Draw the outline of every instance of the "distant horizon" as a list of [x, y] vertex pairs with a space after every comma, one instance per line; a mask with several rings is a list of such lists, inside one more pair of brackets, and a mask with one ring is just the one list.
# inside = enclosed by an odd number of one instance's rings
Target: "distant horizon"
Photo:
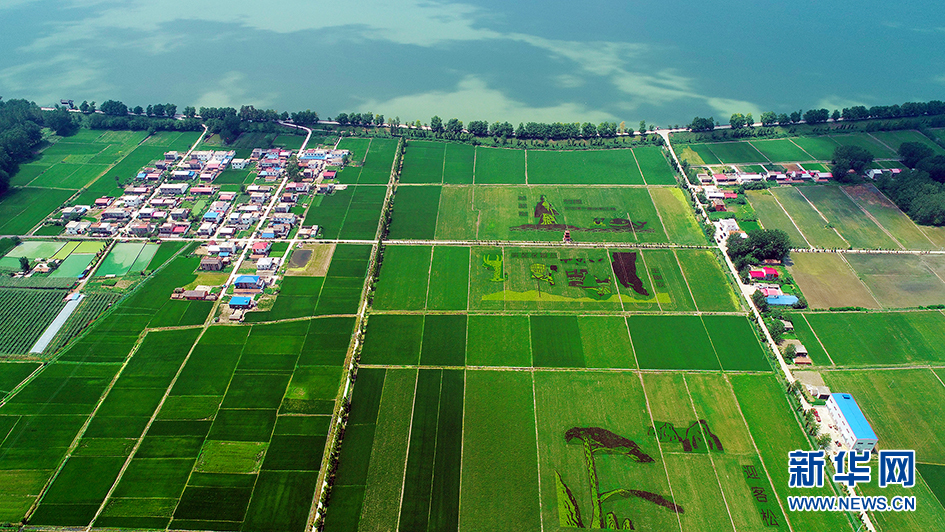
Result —
[[853, 9], [827, 5], [786, 5], [768, 1], [746, 6], [715, 3], [694, 6], [687, 3], [584, 6], [522, 3], [513, 5], [487, 0], [459, 2], [404, 0], [389, 2], [365, 0], [356, 9], [325, 1], [279, 0], [260, 10], [256, 2], [205, 0], [199, 10], [180, 0], [158, 1], [9, 0], [0, 9], [8, 20], [16, 20], [0, 39], [0, 95], [21, 94], [43, 106], [66, 100], [118, 99], [132, 106], [168, 101], [183, 105], [224, 107], [245, 105], [282, 110], [312, 110], [327, 118], [342, 112], [372, 112], [426, 123], [432, 115], [472, 120], [523, 122], [645, 122], [664, 126], [687, 123], [694, 115], [727, 118], [733, 113], [785, 112], [811, 108], [837, 109], [937, 99], [945, 89], [945, 41], [940, 36], [943, 29], [926, 22], [945, 18], [945, 6], [895, 6], [873, 1]]

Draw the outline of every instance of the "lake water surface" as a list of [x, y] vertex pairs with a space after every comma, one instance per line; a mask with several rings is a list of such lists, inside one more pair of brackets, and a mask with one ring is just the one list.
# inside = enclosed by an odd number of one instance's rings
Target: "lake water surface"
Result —
[[945, 98], [945, 3], [933, 2], [744, 1], [639, 1], [607, 2], [374, 0], [346, 2], [315, 0], [0, 0], [0, 95], [6, 98], [28, 98], [46, 106], [66, 97], [77, 101], [119, 99], [131, 106], [162, 102], [199, 106], [250, 105], [289, 111], [310, 108], [325, 117], [344, 111], [366, 111], [426, 122], [434, 114], [468, 120], [549, 121], [623, 121], [635, 128], [642, 119], [662, 126], [687, 123], [696, 114], [726, 120], [732, 112], [790, 111], [815, 107], [837, 108]]

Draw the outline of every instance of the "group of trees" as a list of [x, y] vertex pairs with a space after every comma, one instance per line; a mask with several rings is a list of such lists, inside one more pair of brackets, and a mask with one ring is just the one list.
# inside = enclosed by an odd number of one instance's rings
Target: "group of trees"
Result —
[[[806, 112], [800, 110], [790, 113], [776, 113], [772, 111], [763, 112], [760, 116], [760, 123], [767, 128], [776, 125], [785, 126], [800, 123], [802, 119], [806, 123], [812, 125], [825, 123], [829, 120], [837, 121], [841, 119], [847, 121], [871, 119], [889, 119], [925, 116], [935, 116], [945, 114], [945, 102], [934, 100], [927, 102], [907, 102], [900, 105], [896, 104], [889, 106], [873, 106], [869, 108], [862, 106], [854, 106], [840, 110], [829, 111], [825, 108], [807, 110]], [[713, 118], [705, 118], [695, 117], [687, 128], [695, 132], [701, 132], [712, 131], [717, 125]], [[735, 113], [731, 115], [729, 124], [732, 129], [739, 129], [753, 126], [753, 119], [751, 114]]]
[[42, 139], [42, 127], [44, 123], [43, 113], [34, 103], [18, 99], [6, 101], [0, 100], [0, 195], [8, 189], [11, 176], [17, 171], [19, 163], [29, 159], [32, 155], [33, 149]]
[[747, 232], [747, 238], [743, 238], [740, 234], [732, 234], [726, 242], [728, 254], [736, 268], [741, 271], [753, 264], [760, 263], [767, 259], [782, 260], [789, 254], [791, 245], [789, 236], [782, 230], [773, 230], [758, 229]]
[[[113, 100], [105, 100], [97, 109], [106, 115], [120, 117], [128, 116], [129, 114], [134, 115], [160, 118], [165, 117], [174, 118], [177, 113], [177, 105], [170, 103], [148, 105], [145, 109], [141, 105], [130, 108], [121, 101]], [[85, 114], [91, 114], [96, 112], [96, 105], [94, 101], [90, 104], [84, 100], [78, 109]], [[195, 117], [196, 111], [193, 107], [187, 107], [184, 111], [184, 115], [191, 118]]]
[[873, 155], [865, 149], [858, 146], [847, 145], [845, 146], [839, 146], [835, 149], [831, 163], [831, 171], [835, 179], [841, 182], [851, 182], [858, 181], [860, 176], [869, 168], [874, 159]]
[[909, 168], [894, 177], [884, 175], [877, 180], [877, 186], [916, 222], [929, 225], [945, 226], [945, 156], [935, 154], [932, 148], [924, 144], [913, 142], [907, 142], [900, 145], [899, 154], [904, 165]]
[[362, 113], [340, 113], [335, 117], [335, 121], [340, 125], [365, 126], [369, 126], [374, 125], [379, 126], [384, 124], [385, 120], [384, 115], [375, 115], [371, 112], [366, 112]]

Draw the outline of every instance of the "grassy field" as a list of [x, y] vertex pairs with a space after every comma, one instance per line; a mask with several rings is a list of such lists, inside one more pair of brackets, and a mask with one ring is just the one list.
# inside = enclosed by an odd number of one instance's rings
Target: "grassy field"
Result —
[[6, 193], [0, 202], [0, 234], [9, 235], [25, 235], [36, 225], [44, 220], [52, 212], [60, 207], [75, 192], [70, 190], [24, 187], [22, 188], [12, 188]]
[[791, 218], [813, 247], [832, 249], [847, 249], [850, 245], [842, 239], [833, 228], [828, 227], [828, 223], [811, 205], [796, 187], [778, 187], [771, 189], [771, 193], [776, 197], [785, 211]]
[[901, 210], [874, 186], [870, 184], [843, 187], [844, 191], [856, 202], [858, 206], [864, 209], [874, 218], [905, 248], [923, 250], [941, 248], [926, 236], [913, 221], [906, 216]]
[[945, 317], [940, 311], [922, 311], [917, 312], [865, 313], [808, 313], [805, 317], [835, 363], [842, 366], [880, 366], [933, 363], [941, 363], [945, 358], [945, 327]]
[[790, 139], [779, 139], [775, 140], [755, 140], [750, 142], [751, 145], [765, 156], [769, 160], [776, 163], [787, 162], [809, 161], [817, 159], [802, 149]]
[[662, 153], [662, 148], [645, 146], [645, 147], [634, 148], [633, 152], [648, 185], [676, 185], [676, 177], [671, 167]]
[[[902, 143], [909, 142], [915, 142], [923, 144], [932, 149], [935, 154], [940, 155], [945, 155], [945, 150], [933, 142], [918, 131], [912, 130], [898, 130], [896, 131], [878, 131], [870, 134], [875, 138], [882, 142], [894, 151], [898, 151]], [[891, 158], [895, 158], [894, 154]]]
[[704, 234], [700, 229], [688, 200], [682, 190], [676, 187], [651, 187], [649, 191], [661, 219], [670, 242], [682, 244], [701, 244], [705, 242]]
[[771, 192], [764, 190], [762, 191], [746, 191], [746, 196], [749, 202], [755, 211], [759, 220], [765, 229], [778, 229], [787, 233], [791, 241], [792, 247], [808, 247], [806, 242], [803, 236], [777, 201], [775, 197]]
[[851, 267], [844, 259], [844, 255], [833, 253], [795, 253], [791, 255], [788, 270], [799, 286], [809, 305], [813, 308], [847, 307], [880, 308], [879, 304]]
[[890, 255], [844, 254], [844, 257], [878, 302], [885, 308], [899, 308], [945, 304], [945, 284], [940, 277], [945, 265], [945, 261], [938, 255], [921, 256], [917, 255]]
[[831, 225], [835, 227], [847, 242], [855, 249], [900, 249], [899, 245], [879, 226], [847, 195], [839, 187], [829, 186], [798, 187], [804, 197], [813, 204], [816, 209], [825, 216]]
[[698, 310], [705, 312], [735, 312], [741, 310], [741, 305], [731, 285], [712, 251], [698, 250], [700, 251], [678, 250], [676, 254], [685, 276], [687, 280]]
[[[634, 184], [643, 185], [644, 180], [636, 161], [633, 150], [621, 150], [591, 151], [551, 151], [529, 150], [527, 154], [528, 170], [528, 180], [530, 184], [569, 184], [573, 185], [592, 184], [610, 184], [623, 185]], [[658, 175], [654, 170], [654, 176]]]
[[475, 153], [474, 176], [474, 184], [526, 184], [525, 150], [477, 147]]
[[386, 193], [385, 188], [372, 186], [350, 186], [344, 190], [336, 190], [331, 196], [320, 196], [313, 201], [303, 221], [303, 225], [318, 225], [320, 229], [320, 236], [325, 239], [344, 239], [367, 240], [373, 239], [376, 234], [381, 210]]
[[397, 188], [394, 198], [394, 209], [395, 215], [391, 223], [390, 234], [391, 239], [433, 239], [437, 226], [442, 186], [405, 186]]
[[[772, 487], [785, 506], [787, 495], [832, 495], [836, 494], [825, 484], [825, 488], [789, 488], [789, 470], [784, 464], [788, 453], [797, 449], [811, 449], [811, 446], [791, 412], [784, 394], [776, 381], [765, 377], [740, 375], [729, 377], [748, 428], [759, 451], [761, 460], [772, 481]], [[845, 514], [832, 512], [790, 512], [786, 518], [794, 530], [828, 529], [833, 530], [853, 530]], [[770, 427], [779, 427], [771, 431]]]

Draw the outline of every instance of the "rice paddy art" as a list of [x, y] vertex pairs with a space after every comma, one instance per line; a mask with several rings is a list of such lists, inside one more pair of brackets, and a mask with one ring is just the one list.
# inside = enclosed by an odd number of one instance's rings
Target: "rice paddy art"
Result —
[[655, 464], [654, 458], [644, 452], [636, 442], [600, 427], [573, 427], [565, 432], [564, 436], [567, 443], [581, 446], [587, 473], [587, 483], [591, 498], [591, 515], [587, 523], [571, 490], [562, 478], [559, 472], [555, 471], [558, 504], [559, 526], [571, 528], [592, 528], [614, 530], [634, 530], [632, 518], [617, 516], [615, 512], [604, 512], [604, 505], [610, 500], [637, 497], [677, 513], [684, 513], [684, 508], [671, 500], [657, 493], [627, 488], [618, 488], [601, 493], [596, 463], [596, 456], [603, 454], [621, 455], [638, 464]]
[[532, 223], [509, 227], [510, 231], [563, 231], [605, 233], [649, 233], [654, 231], [645, 220], [630, 220], [628, 212], [615, 206], [607, 205], [588, 205], [583, 198], [563, 199], [563, 207], [557, 208], [548, 196], [541, 194], [529, 214], [527, 196], [521, 195], [517, 197], [519, 218], [532, 218]]

